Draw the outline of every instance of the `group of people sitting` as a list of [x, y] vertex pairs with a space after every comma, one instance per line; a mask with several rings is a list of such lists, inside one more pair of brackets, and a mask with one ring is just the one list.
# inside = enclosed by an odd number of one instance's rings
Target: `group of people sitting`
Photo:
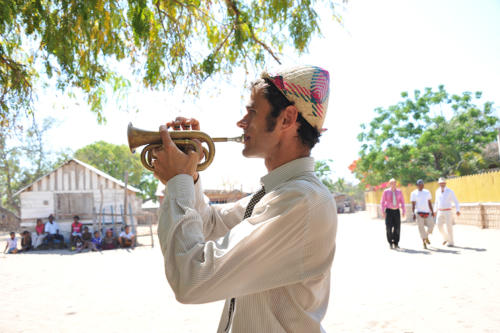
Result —
[[[111, 249], [136, 247], [136, 237], [130, 230], [130, 226], [126, 226], [119, 236], [115, 238], [113, 229], [107, 229], [103, 238], [99, 231], [90, 232], [88, 226], [84, 226], [79, 220], [79, 216], [74, 216], [70, 235], [70, 245], [72, 250], [80, 252], [86, 249], [93, 251], [107, 250]], [[48, 221], [44, 225], [41, 219], [37, 219], [35, 230], [32, 234], [26, 230], [20, 233], [21, 239], [21, 249], [19, 249], [17, 244], [18, 240], [14, 232], [11, 232], [5, 248], [4, 253], [17, 253], [39, 248], [43, 245], [51, 247], [56, 243], [60, 244], [65, 248], [64, 237], [59, 231], [59, 225], [55, 222], [52, 214], [48, 217]]]

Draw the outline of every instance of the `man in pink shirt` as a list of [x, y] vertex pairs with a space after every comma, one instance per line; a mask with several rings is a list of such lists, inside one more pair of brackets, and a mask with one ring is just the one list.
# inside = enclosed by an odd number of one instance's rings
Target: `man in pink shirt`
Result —
[[381, 200], [381, 208], [382, 214], [385, 219], [387, 240], [389, 242], [391, 250], [392, 248], [399, 249], [398, 245], [400, 238], [400, 229], [401, 221], [400, 208], [401, 206], [403, 217], [405, 216], [405, 204], [402, 192], [396, 188], [396, 180], [392, 178], [389, 182], [389, 188], [384, 191]]

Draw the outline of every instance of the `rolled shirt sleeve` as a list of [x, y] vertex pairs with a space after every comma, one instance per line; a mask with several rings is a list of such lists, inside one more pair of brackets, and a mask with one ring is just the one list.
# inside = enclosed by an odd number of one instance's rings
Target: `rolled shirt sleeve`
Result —
[[405, 203], [404, 196], [401, 190], [398, 190], [398, 197], [399, 203], [401, 206], [403, 216], [404, 215], [406, 215], [406, 208]]
[[449, 190], [452, 192], [450, 193], [455, 205], [456, 212], [460, 212], [460, 207], [459, 202], [454, 192], [455, 191]]
[[385, 195], [386, 197], [386, 192], [385, 190], [382, 194], [381, 202], [380, 204], [382, 213], [383, 212], [385, 212], [386, 206]]

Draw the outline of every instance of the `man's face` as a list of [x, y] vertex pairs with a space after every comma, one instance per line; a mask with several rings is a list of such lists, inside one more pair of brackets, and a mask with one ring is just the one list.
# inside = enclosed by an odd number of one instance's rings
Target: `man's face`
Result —
[[53, 219], [53, 217], [51, 216], [49, 216], [48, 220], [50, 220], [48, 221], [52, 223]]
[[129, 227], [125, 227], [124, 231], [125, 229], [125, 233], [127, 233], [128, 235], [129, 231]]
[[395, 190], [396, 188], [396, 183], [395, 181], [391, 181], [390, 183], [389, 181], [389, 185], [392, 190]]
[[279, 139], [276, 128], [271, 131], [267, 131], [267, 122], [266, 118], [271, 111], [271, 105], [263, 95], [261, 87], [257, 86], [252, 89], [252, 90], [249, 102], [246, 107], [246, 114], [241, 120], [237, 122], [237, 126], [244, 130], [244, 148], [242, 154], [246, 157], [256, 157], [265, 158], [271, 155]]
[[418, 184], [417, 186], [419, 191], [422, 191], [424, 187], [424, 184]]
[[440, 186], [443, 191], [446, 185], [446, 183], [439, 183], [439, 187]]

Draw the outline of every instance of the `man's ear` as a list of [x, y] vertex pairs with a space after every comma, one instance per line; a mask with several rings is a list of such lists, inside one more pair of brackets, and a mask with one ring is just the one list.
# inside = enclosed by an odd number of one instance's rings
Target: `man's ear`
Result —
[[296, 107], [294, 105], [290, 105], [285, 108], [282, 112], [281, 127], [283, 130], [291, 127], [295, 125], [297, 120], [298, 115], [298, 111]]

